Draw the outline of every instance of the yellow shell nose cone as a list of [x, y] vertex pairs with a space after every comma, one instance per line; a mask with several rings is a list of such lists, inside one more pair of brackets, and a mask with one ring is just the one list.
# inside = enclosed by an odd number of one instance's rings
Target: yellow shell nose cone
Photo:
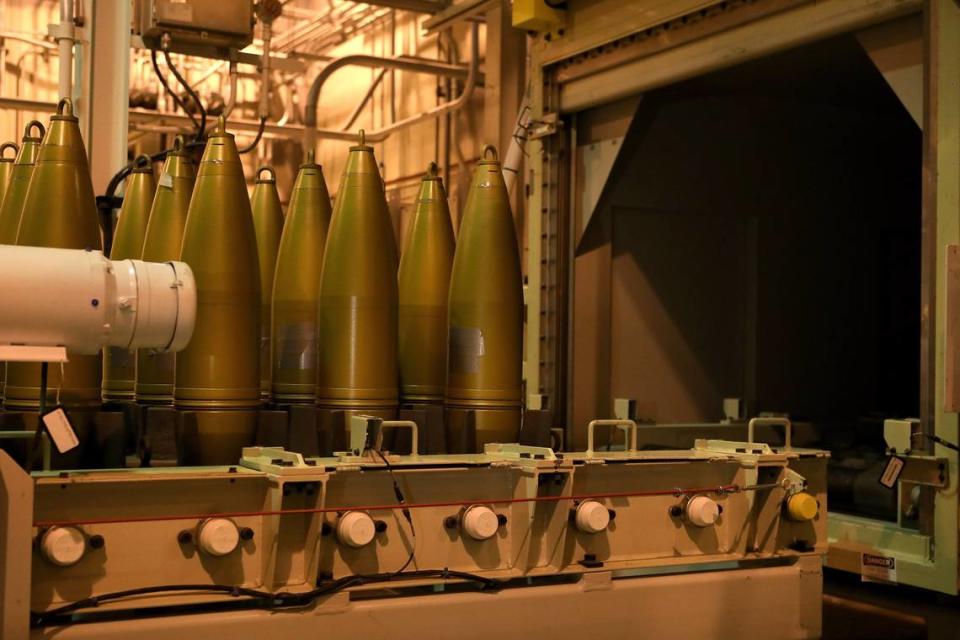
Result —
[[819, 506], [817, 500], [811, 495], [807, 493], [798, 493], [787, 499], [786, 507], [788, 517], [792, 520], [799, 522], [804, 522], [812, 520], [818, 513]]

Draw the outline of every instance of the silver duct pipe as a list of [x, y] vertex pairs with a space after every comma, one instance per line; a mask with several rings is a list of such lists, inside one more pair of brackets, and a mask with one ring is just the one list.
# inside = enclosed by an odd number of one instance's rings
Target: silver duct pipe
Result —
[[[336, 70], [345, 66], [355, 65], [379, 68], [389, 68], [456, 77], [462, 77], [465, 71], [461, 66], [435, 62], [417, 61], [401, 58], [384, 58], [366, 55], [358, 55], [339, 58], [323, 69], [311, 85], [305, 110], [305, 124], [306, 130], [305, 149], [312, 149], [317, 139], [333, 139], [349, 141], [357, 140], [356, 134], [336, 130], [316, 128], [320, 92], [323, 85]], [[366, 132], [365, 137], [368, 142], [380, 142], [398, 130], [461, 108], [469, 99], [477, 83], [479, 60], [478, 25], [474, 23], [471, 29], [471, 59], [469, 68], [466, 72], [466, 82], [463, 90], [457, 98], [437, 106], [425, 112], [409, 117], [378, 130]]]
[[0, 39], [5, 40], [13, 40], [48, 50], [57, 50], [58, 46], [49, 42], [14, 32], [6, 31], [0, 31]]
[[55, 29], [55, 37], [57, 41], [59, 50], [59, 81], [58, 85], [59, 97], [72, 99], [73, 65], [73, 48], [75, 40], [74, 33], [74, 0], [60, 0], [60, 22]]

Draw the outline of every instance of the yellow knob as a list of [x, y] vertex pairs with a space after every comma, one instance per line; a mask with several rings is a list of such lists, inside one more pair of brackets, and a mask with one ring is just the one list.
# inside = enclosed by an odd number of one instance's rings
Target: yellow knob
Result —
[[819, 506], [817, 501], [812, 495], [802, 492], [789, 497], [786, 502], [787, 514], [790, 519], [797, 522], [804, 522], [812, 520], [818, 513]]

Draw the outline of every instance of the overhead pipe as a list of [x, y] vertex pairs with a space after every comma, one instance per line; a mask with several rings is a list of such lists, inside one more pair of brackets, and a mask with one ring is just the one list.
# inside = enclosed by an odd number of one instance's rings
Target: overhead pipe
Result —
[[[337, 130], [317, 128], [317, 117], [320, 93], [323, 85], [335, 71], [345, 66], [364, 66], [378, 68], [388, 68], [462, 78], [464, 71], [462, 66], [436, 62], [417, 61], [401, 58], [385, 58], [367, 55], [353, 55], [340, 58], [332, 62], [320, 72], [311, 85], [305, 110], [305, 149], [312, 149], [317, 139], [332, 139], [348, 141], [356, 140], [356, 134]], [[467, 71], [464, 89], [458, 97], [419, 114], [404, 119], [378, 130], [366, 132], [365, 137], [368, 142], [381, 142], [398, 130], [461, 108], [469, 99], [477, 83], [479, 62], [478, 25], [474, 22], [471, 29], [471, 61]]]
[[12, 97], [4, 97], [0, 96], [0, 109], [8, 109], [18, 111], [32, 111], [54, 113], [57, 108], [57, 103], [54, 102]]
[[[189, 129], [193, 126], [189, 116], [179, 113], [160, 112], [151, 110], [134, 108], [129, 110], [129, 118], [131, 123], [136, 124], [160, 122], [168, 123], [179, 128], [179, 130]], [[267, 133], [290, 139], [298, 139], [304, 137], [305, 131], [303, 126], [295, 124], [287, 124], [283, 127], [278, 124], [266, 123], [263, 130]], [[246, 133], [255, 134], [260, 126], [259, 120], [239, 119], [230, 119], [230, 128]], [[336, 132], [342, 135], [344, 140], [354, 140], [356, 136], [341, 132]]]
[[40, 39], [30, 37], [16, 32], [6, 31], [0, 31], [0, 40], [13, 40], [48, 50], [56, 50], [58, 49], [57, 45], [51, 43]]
[[[460, 143], [461, 142], [459, 118], [459, 110], [448, 113], [448, 119], [449, 137], [448, 146], [452, 146], [455, 152], [458, 169], [456, 177], [456, 186], [454, 200], [456, 214], [453, 220], [455, 232], [459, 232], [460, 216], [460, 205], [470, 179], [468, 172], [467, 162]], [[453, 33], [452, 25], [442, 32], [447, 37], [451, 61], [459, 64], [459, 52]], [[450, 92], [454, 87], [454, 83], [450, 83]], [[447, 168], [449, 176], [449, 161]]]
[[261, 69], [261, 82], [258, 115], [261, 119], [266, 119], [269, 114], [270, 61], [272, 27], [272, 23], [268, 20], [264, 20], [261, 24], [263, 45], [263, 51]]
[[[235, 107], [238, 93], [238, 70], [237, 63], [232, 60], [229, 63], [229, 69], [228, 74], [229, 80], [230, 94], [224, 104], [222, 114], [225, 118], [229, 118]], [[157, 114], [165, 117], [178, 115], [174, 112], [159, 112]], [[208, 133], [216, 127], [216, 122], [207, 125], [206, 130]], [[194, 88], [201, 83], [195, 83]], [[231, 120], [231, 125], [235, 124]]]
[[73, 79], [73, 48], [75, 40], [74, 31], [74, 0], [60, 0], [60, 23], [53, 30], [53, 35], [57, 41], [59, 52], [59, 78], [58, 89], [60, 99], [67, 98], [72, 99]]
[[229, 79], [230, 95], [224, 107], [223, 114], [225, 118], [228, 118], [234, 109], [236, 103], [238, 87], [238, 71], [237, 64], [233, 61], [229, 61]]
[[277, 50], [290, 51], [298, 46], [309, 43], [313, 45], [322, 38], [328, 38], [332, 36], [344, 36], [344, 23], [353, 18], [357, 14], [363, 14], [368, 15], [374, 11], [372, 8], [363, 6], [357, 3], [349, 4], [345, 3], [336, 7], [332, 7], [331, 10], [299, 28], [295, 28], [286, 32], [283, 38], [278, 38]]

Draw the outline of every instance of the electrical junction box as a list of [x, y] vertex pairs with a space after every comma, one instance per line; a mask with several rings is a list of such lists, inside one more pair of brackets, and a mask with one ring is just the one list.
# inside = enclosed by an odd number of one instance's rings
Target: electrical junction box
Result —
[[517, 28], [529, 31], [548, 32], [564, 25], [564, 11], [550, 7], [544, 0], [513, 0], [512, 25]]
[[136, 33], [141, 36], [145, 44], [152, 48], [160, 48], [163, 34], [170, 33], [171, 41], [180, 44], [192, 44], [241, 49], [253, 41], [254, 9], [252, 0], [134, 0], [134, 28]]

